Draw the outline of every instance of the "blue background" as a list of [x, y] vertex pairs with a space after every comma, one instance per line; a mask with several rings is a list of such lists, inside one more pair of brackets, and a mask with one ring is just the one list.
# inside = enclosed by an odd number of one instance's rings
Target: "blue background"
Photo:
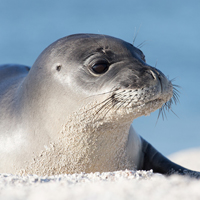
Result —
[[31, 66], [43, 49], [56, 40], [67, 35], [77, 33], [97, 33], [111, 35], [132, 43], [135, 31], [140, 30], [135, 43], [135, 47], [146, 40], [145, 45], [142, 50], [146, 56], [147, 63], [158, 68], [171, 79], [176, 78], [175, 84], [181, 85], [180, 105], [173, 106], [173, 111], [179, 116], [177, 117], [172, 113], [167, 113], [167, 121], [161, 118], [157, 122], [158, 111], [147, 117], [141, 117], [133, 121], [133, 124], [138, 133], [150, 142], [165, 155], [183, 149], [200, 146], [200, 93], [199, 89], [200, 83], [200, 71], [199, 67], [200, 41], [200, 1], [196, 0], [187, 1], [185, 0], [169, 1], [151, 0], [139, 0], [141, 1], [129, 0], [124, 1], [118, 0], [111, 1], [105, 0], [73, 0], [69, 1], [63, 0], [36, 0], [32, 1], [22, 0], [0, 0], [0, 64], [11, 63], [25, 64]]

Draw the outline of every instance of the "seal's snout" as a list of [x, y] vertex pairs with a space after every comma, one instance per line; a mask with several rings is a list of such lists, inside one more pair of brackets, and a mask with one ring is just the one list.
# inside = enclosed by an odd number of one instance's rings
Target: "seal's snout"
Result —
[[169, 81], [165, 75], [159, 70], [155, 68], [154, 67], [154, 72], [156, 75], [158, 80], [159, 80], [161, 87], [161, 93], [165, 95], [166, 95], [170, 96], [168, 98], [168, 100], [172, 97], [173, 93], [173, 87], [171, 83], [171, 81]]
[[149, 66], [151, 68], [146, 69], [146, 74], [148, 74], [149, 84], [152, 85], [156, 85], [161, 89], [159, 89], [162, 96], [163, 94], [168, 101], [172, 96], [173, 94], [173, 87], [171, 83], [171, 81], [169, 81], [165, 75], [159, 70], [153, 67]]

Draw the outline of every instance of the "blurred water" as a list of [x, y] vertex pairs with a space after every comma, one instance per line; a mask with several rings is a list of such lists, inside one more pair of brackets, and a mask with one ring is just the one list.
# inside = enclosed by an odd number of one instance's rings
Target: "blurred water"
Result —
[[199, 19], [200, 1], [196, 0], [186, 1], [187, 0], [168, 1], [150, 0], [142, 1], [128, 0], [124, 1], [118, 0], [113, 1], [77, 0], [70, 1], [62, 0], [36, 0], [32, 1], [20, 0], [0, 0], [0, 63], [16, 63], [29, 65], [31, 66], [42, 50], [54, 41], [64, 36], [75, 33], [97, 33], [115, 36], [132, 43], [135, 30], [140, 30], [134, 45], [138, 46], [141, 42], [146, 41], [145, 46], [141, 47], [146, 56], [147, 63], [157, 67], [171, 79], [176, 78], [175, 84], [181, 85], [181, 90], [180, 104], [173, 107], [173, 111], [179, 116], [177, 117], [171, 113], [167, 114], [168, 120], [163, 121], [160, 119], [156, 125], [158, 112], [153, 114], [149, 117], [141, 117], [133, 122], [134, 126], [139, 133], [163, 153], [166, 155], [184, 148], [200, 146], [200, 101], [199, 80], [200, 69], [198, 60], [200, 51], [200, 26]]

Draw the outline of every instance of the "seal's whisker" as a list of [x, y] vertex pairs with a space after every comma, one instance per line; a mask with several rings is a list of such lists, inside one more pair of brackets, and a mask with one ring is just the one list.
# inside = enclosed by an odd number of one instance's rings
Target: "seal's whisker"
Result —
[[172, 98], [175, 104], [176, 105], [179, 101], [179, 96], [175, 91]]
[[173, 87], [176, 87], [181, 88], [179, 85], [173, 84], [172, 83]]
[[120, 88], [113, 87], [110, 91], [97, 94], [91, 95], [85, 98], [85, 99], [98, 96], [107, 94], [112, 93], [118, 90]]
[[137, 48], [141, 49], [147, 42], [146, 40], [144, 41], [137, 46]]
[[166, 103], [159, 109], [158, 117], [157, 118], [157, 122], [160, 117], [162, 114], [162, 118], [164, 121], [165, 117], [167, 120], [167, 118], [166, 114], [165, 109], [169, 111], [169, 109], [167, 108], [169, 108]]
[[[102, 113], [106, 111], [106, 112], [103, 117], [105, 117], [109, 111], [113, 108], [118, 104], [120, 103], [120, 105], [124, 105], [123, 104], [121, 101], [117, 101], [116, 98], [116, 97], [120, 97], [122, 93], [124, 94], [124, 91], [126, 92], [125, 93], [127, 93], [129, 92], [124, 90], [120, 91], [119, 93], [111, 95], [108, 99], [103, 102], [102, 101], [102, 106], [100, 108], [97, 112], [97, 114], [101, 112]], [[126, 102], [125, 100], [124, 102]]]
[[156, 68], [157, 64], [157, 60], [154, 67]]
[[85, 98], [86, 99], [97, 96], [108, 94], [113, 92], [113, 90], [106, 92], [97, 94], [91, 95]]
[[[175, 81], [176, 81], [177, 77], [174, 78], [170, 80], [171, 83]], [[174, 85], [173, 83], [173, 86], [181, 88], [179, 85]]]
[[178, 117], [174, 111], [172, 110], [171, 106], [173, 103], [176, 104], [179, 102], [179, 93], [180, 93], [178, 89], [174, 87], [180, 87], [177, 85], [173, 85], [173, 95], [171, 99], [162, 106], [159, 110], [157, 121], [158, 121], [158, 120], [161, 114], [162, 116], [163, 121], [166, 117], [167, 120], [167, 116], [165, 111], [167, 110], [168, 112], [170, 111]]
[[105, 108], [107, 107], [105, 106], [108, 106], [112, 101], [112, 99], [110, 97], [109, 100], [102, 105], [101, 108], [95, 113], [97, 114], [102, 110]]
[[120, 109], [122, 106], [127, 107], [127, 106], [128, 105], [124, 106], [126, 102], [125, 100], [125, 102], [121, 102], [121, 103], [116, 109], [116, 111]]
[[157, 119], [156, 124], [158, 123], [158, 119], [159, 119], [162, 112], [162, 108], [160, 108], [159, 111]]
[[125, 105], [126, 101], [127, 100], [122, 100], [124, 101], [118, 102], [120, 103], [118, 107], [117, 106], [116, 111], [120, 109], [121, 107]]
[[166, 102], [162, 108], [162, 114], [161, 112], [162, 116], [163, 121], [165, 118], [167, 119], [166, 111], [167, 109]]
[[180, 93], [175, 87], [174, 89], [174, 95], [177, 95], [175, 96], [180, 97], [179, 93]]
[[89, 111], [99, 106], [100, 106], [100, 105], [105, 103], [111, 99], [111, 97], [107, 98], [103, 101], [97, 104], [91, 108], [86, 111]]
[[111, 109], [115, 107], [119, 102], [116, 101], [113, 105], [112, 103], [112, 105], [107, 111], [104, 115], [103, 118], [105, 118], [105, 117]]
[[171, 109], [170, 111], [177, 117], [179, 118], [179, 116]]
[[180, 91], [175, 87], [180, 87], [178, 85], [174, 85], [173, 83], [173, 97], [172, 98], [175, 104], [177, 104], [179, 101], [180, 94], [179, 96]]
[[113, 100], [111, 96], [110, 98], [106, 99], [107, 100], [99, 104], [99, 105], [103, 104], [102, 105], [96, 113], [95, 118], [98, 118], [96, 119], [100, 118], [99, 115], [104, 112], [109, 108], [110, 108], [111, 104], [112, 106], [112, 102]]
[[173, 84], [172, 85], [174, 90], [178, 91], [180, 94], [180, 91], [176, 88], [182, 88], [180, 86]]
[[173, 99], [176, 99], [177, 102], [179, 102], [179, 99], [180, 95], [175, 91], [174, 90]]
[[128, 105], [132, 103], [132, 99], [131, 102], [128, 98], [129, 101], [127, 105], [124, 104], [126, 103], [127, 103], [127, 99], [124, 99], [116, 110], [116, 111], [122, 107], [124, 105], [126, 106], [123, 107], [128, 107]]
[[115, 111], [119, 110], [126, 102], [126, 100], [122, 101], [120, 101], [116, 104], [120, 104], [119, 105], [116, 109]]
[[168, 111], [170, 110], [167, 104], [165, 103], [163, 107], [161, 109], [162, 118], [163, 120], [167, 119], [167, 116], [166, 111], [170, 112]]
[[132, 42], [133, 46], [139, 33], [141, 25], [137, 31], [136, 33], [136, 29], [135, 27], [135, 31], [133, 39], [133, 44]]
[[[90, 109], [86, 111], [89, 111], [99, 106], [101, 107], [99, 109], [96, 113], [96, 117], [99, 117], [99, 114], [105, 112], [105, 110], [108, 110], [106, 109], [111, 107], [109, 106], [113, 104], [114, 96], [116, 97], [121, 93], [125, 90], [121, 91], [117, 94], [114, 94], [107, 98], [103, 101], [97, 104]], [[106, 93], [111, 93], [118, 90], [115, 86], [113, 89], [112, 87], [112, 90]], [[103, 94], [98, 94], [100, 95], [104, 94], [102, 93]]]
[[169, 112], [172, 108], [171, 109], [172, 101], [171, 99], [170, 101], [166, 103], [166, 110]]
[[[103, 104], [100, 109], [96, 112], [96, 118], [99, 119], [100, 119], [99, 115], [100, 117], [100, 113], [101, 114], [105, 112], [107, 112], [107, 110], [109, 110], [112, 105], [112, 100], [110, 99], [107, 103]], [[101, 119], [102, 118], [104, 118], [104, 116], [102, 117], [101, 115]]]

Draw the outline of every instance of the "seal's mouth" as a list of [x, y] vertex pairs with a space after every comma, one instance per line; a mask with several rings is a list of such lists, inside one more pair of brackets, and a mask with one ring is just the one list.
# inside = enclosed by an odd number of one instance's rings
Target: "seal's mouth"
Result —
[[179, 95], [178, 94], [178, 90], [174, 87], [178, 86], [174, 85], [169, 81], [168, 87], [165, 87], [165, 91], [162, 91], [161, 86], [157, 85], [152, 86], [147, 88], [135, 89], [128, 88], [120, 89], [116, 89], [111, 91], [109, 96], [103, 101], [99, 104], [97, 110], [96, 110], [98, 114], [102, 114], [103, 118], [108, 115], [111, 114], [116, 115], [114, 116], [119, 117], [120, 114], [123, 117], [128, 114], [130, 117], [134, 119], [143, 115], [148, 116], [146, 115], [150, 115], [151, 112], [157, 111], [155, 110], [160, 109], [159, 112], [159, 117], [162, 113], [163, 118], [165, 116], [165, 112], [167, 109], [167, 111], [171, 110], [171, 106], [174, 102], [176, 104], [178, 100]]
[[124, 112], [128, 114], [133, 116], [133, 118], [136, 118], [145, 115], [143, 116], [147, 116], [151, 113], [157, 110], [157, 109], [161, 109], [163, 105], [167, 102], [167, 100], [162, 98], [155, 98], [148, 100], [145, 99], [145, 98], [141, 98], [144, 100], [138, 101], [135, 99], [129, 99], [129, 101], [128, 102], [124, 101], [118, 102], [119, 105], [117, 109], [115, 109], [116, 113], [118, 111]]

